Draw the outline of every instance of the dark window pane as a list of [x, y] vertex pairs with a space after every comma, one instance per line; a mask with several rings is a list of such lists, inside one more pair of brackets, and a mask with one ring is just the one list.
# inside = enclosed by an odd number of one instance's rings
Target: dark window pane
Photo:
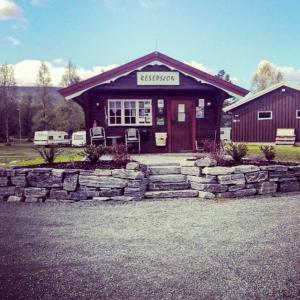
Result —
[[116, 124], [121, 124], [121, 117], [117, 117], [116, 120]]
[[260, 112], [259, 114], [259, 118], [263, 119], [267, 118], [271, 118], [271, 112]]
[[110, 117], [110, 124], [115, 124], [115, 118], [114, 117]]

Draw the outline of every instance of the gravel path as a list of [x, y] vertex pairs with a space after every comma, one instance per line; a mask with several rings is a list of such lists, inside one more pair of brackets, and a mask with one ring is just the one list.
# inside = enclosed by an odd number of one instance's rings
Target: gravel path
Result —
[[299, 233], [300, 197], [296, 195], [276, 198], [258, 198], [215, 202], [195, 200], [147, 201], [121, 205], [86, 203], [61, 204], [49, 203], [34, 204], [26, 203], [0, 203], [0, 299], [173, 299], [299, 299], [300, 266]]

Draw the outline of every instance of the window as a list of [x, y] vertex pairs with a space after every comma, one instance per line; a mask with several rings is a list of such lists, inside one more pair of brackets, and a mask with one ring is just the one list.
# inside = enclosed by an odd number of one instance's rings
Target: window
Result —
[[49, 140], [53, 140], [54, 139], [53, 136], [49, 136], [48, 138]]
[[258, 120], [268, 120], [272, 119], [272, 111], [259, 111], [258, 114]]
[[152, 125], [152, 101], [147, 99], [148, 100], [108, 100], [108, 117], [110, 126], [117, 126], [138, 125], [148, 126]]
[[299, 119], [300, 119], [300, 110], [296, 110], [296, 118]]

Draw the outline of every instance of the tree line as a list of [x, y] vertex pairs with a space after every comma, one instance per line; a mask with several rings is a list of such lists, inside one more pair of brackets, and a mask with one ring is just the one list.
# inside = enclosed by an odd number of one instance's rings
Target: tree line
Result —
[[[84, 114], [80, 106], [73, 102], [64, 100], [63, 102], [55, 104], [53, 100], [53, 95], [51, 91], [52, 84], [50, 70], [45, 62], [41, 62], [37, 75], [35, 92], [26, 93], [20, 96], [17, 91], [17, 87], [14, 72], [13, 66], [6, 64], [0, 65], [0, 140], [9, 143], [11, 137], [24, 138], [32, 138], [35, 130], [49, 130], [51, 129], [70, 132], [84, 129]], [[80, 81], [75, 65], [69, 60], [68, 64], [62, 77], [60, 85], [66, 87]]]

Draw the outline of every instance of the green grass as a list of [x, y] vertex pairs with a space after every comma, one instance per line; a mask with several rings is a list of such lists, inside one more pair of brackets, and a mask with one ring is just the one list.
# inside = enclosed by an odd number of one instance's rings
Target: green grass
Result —
[[[300, 147], [279, 146], [278, 146], [275, 146], [276, 154], [276, 160], [281, 161], [300, 162]], [[264, 157], [262, 153], [261, 153], [259, 149], [260, 145], [248, 145], [249, 152], [248, 153], [248, 157], [251, 158], [257, 158], [264, 159]]]
[[[25, 143], [23, 144], [17, 144], [12, 146], [8, 146], [0, 145], [0, 167], [4, 167], [7, 168], [13, 166], [30, 166], [38, 164], [42, 164], [44, 162], [38, 153], [33, 148], [33, 143]], [[57, 158], [54, 162], [70, 162], [79, 161], [83, 158], [79, 154], [83, 150], [79, 148], [61, 148], [62, 152]]]

